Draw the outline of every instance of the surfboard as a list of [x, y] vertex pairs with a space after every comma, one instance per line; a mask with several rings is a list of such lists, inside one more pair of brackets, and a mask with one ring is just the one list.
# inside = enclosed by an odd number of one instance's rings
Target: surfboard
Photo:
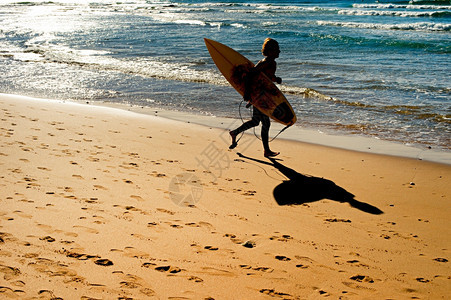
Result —
[[[267, 75], [261, 72], [252, 77], [249, 86], [250, 90], [251, 104], [253, 105], [263, 113], [276, 121], [288, 126], [293, 125], [296, 121], [296, 116], [291, 106], [283, 94]], [[244, 79], [254, 64], [240, 53], [229, 47], [216, 41], [210, 39], [204, 38], [205, 43], [212, 59], [222, 74], [235, 89], [239, 94], [244, 95], [245, 89]]]

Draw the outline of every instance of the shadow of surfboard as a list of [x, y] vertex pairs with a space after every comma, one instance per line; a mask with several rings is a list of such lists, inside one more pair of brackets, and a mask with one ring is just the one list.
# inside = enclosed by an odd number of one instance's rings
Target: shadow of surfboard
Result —
[[301, 174], [292, 169], [285, 166], [275, 159], [270, 158], [270, 162], [265, 161], [245, 156], [240, 153], [237, 154], [241, 157], [262, 164], [273, 166], [289, 179], [274, 187], [273, 194], [276, 201], [279, 205], [300, 205], [327, 199], [343, 203], [347, 203], [354, 208], [355, 208], [367, 213], [377, 215], [383, 214], [383, 211], [373, 205], [356, 200], [354, 195], [343, 188], [337, 185], [332, 181], [327, 179]]

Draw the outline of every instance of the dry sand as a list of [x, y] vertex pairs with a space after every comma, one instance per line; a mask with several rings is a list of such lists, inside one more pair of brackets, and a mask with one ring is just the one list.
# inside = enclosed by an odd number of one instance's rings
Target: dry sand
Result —
[[278, 139], [271, 144], [273, 149], [282, 153], [276, 161], [263, 158], [261, 143], [252, 135], [245, 135], [235, 151], [228, 151], [228, 131], [109, 108], [0, 95], [0, 298], [33, 299], [154, 299], [320, 299], [325, 296], [331, 299], [447, 299], [451, 291], [450, 244], [450, 165], [343, 150]]

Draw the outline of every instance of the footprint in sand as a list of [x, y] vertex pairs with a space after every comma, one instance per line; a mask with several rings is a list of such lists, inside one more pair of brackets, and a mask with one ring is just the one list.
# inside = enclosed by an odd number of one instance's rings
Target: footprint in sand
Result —
[[154, 170], [151, 174], [147, 174], [154, 177], [160, 177], [160, 178], [162, 177], [166, 177], [166, 174], [162, 173], [159, 173], [155, 171]]
[[155, 291], [150, 288], [145, 280], [135, 275], [131, 274], [123, 274], [123, 272], [118, 271], [120, 272], [114, 272], [114, 274], [116, 274], [121, 277], [120, 278], [120, 287], [123, 289], [138, 289], [140, 293], [146, 296], [146, 298], [150, 297], [155, 296]]
[[109, 189], [101, 185], [94, 185], [92, 186], [96, 189], [104, 190], [108, 190]]
[[152, 268], [156, 266], [156, 264], [154, 263], [153, 263], [148, 262], [144, 263], [140, 266], [147, 268]]
[[350, 279], [355, 281], [362, 282], [374, 283], [374, 281], [371, 277], [363, 275], [356, 275], [351, 277], [350, 278]]
[[111, 260], [107, 259], [98, 259], [94, 261], [95, 264], [103, 266], [109, 266], [113, 265], [113, 262]]
[[237, 237], [235, 234], [231, 234], [227, 233], [223, 236], [226, 237], [230, 238], [231, 241], [236, 244], [243, 244], [246, 243], [242, 240], [238, 238]]
[[12, 285], [18, 287], [24, 287], [26, 285], [24, 281], [18, 280], [11, 282]]
[[130, 205], [123, 207], [125, 210], [130, 211], [141, 211], [140, 209]]
[[[267, 273], [271, 273], [275, 270], [274, 269], [267, 267], [253, 267], [249, 265], [240, 265], [240, 268], [247, 270], [253, 270]], [[248, 275], [251, 275], [253, 273], [248, 273]]]
[[252, 241], [247, 241], [244, 243], [242, 243], [242, 246], [246, 248], [252, 248], [256, 247], [256, 243]]
[[289, 294], [275, 291], [274, 289], [261, 289], [259, 292], [263, 294], [268, 295], [273, 297], [277, 297], [285, 299], [294, 299], [294, 297], [293, 297]]
[[200, 278], [196, 276], [190, 276], [188, 279], [188, 280], [193, 281], [198, 283], [203, 282], [203, 279]]
[[65, 191], [63, 192], [73, 192], [74, 191], [73, 188], [69, 187], [65, 186], [67, 187], [58, 187], [58, 189], [60, 189], [61, 191], [61, 189]]
[[171, 225], [170, 226], [170, 227], [179, 229], [183, 228], [183, 226], [178, 224], [170, 224], [170, 222], [165, 222]]
[[173, 215], [175, 214], [176, 213], [169, 210], [161, 208], [157, 208], [157, 211], [165, 213], [172, 215]]
[[117, 249], [113, 249], [109, 250], [112, 252], [116, 252], [123, 253], [124, 256], [134, 258], [141, 260], [142, 259], [146, 259], [153, 260], [151, 256], [146, 252], [140, 250], [133, 247], [125, 247], [124, 250]]
[[216, 251], [220, 249], [218, 247], [210, 246], [206, 246], [203, 248], [211, 251]]
[[26, 293], [22, 290], [13, 289], [8, 287], [2, 286], [0, 286], [0, 295], [2, 295], [6, 298], [4, 299], [22, 299], [25, 294]]
[[136, 163], [131, 162], [129, 163], [124, 163], [119, 166], [119, 167], [127, 169], [135, 169], [139, 167], [140, 166]]
[[48, 276], [52, 277], [56, 276], [61, 277], [66, 277], [64, 282], [77, 281], [83, 281], [83, 279], [77, 275], [76, 271], [69, 268], [65, 265], [58, 261], [54, 261], [46, 258], [36, 257], [33, 262], [28, 265], [32, 266], [36, 271], [46, 274]]
[[20, 276], [21, 272], [20, 269], [13, 267], [5, 265], [1, 265], [0, 263], [0, 273], [4, 274], [3, 275], [3, 279], [6, 279], [4, 280], [9, 281], [15, 279]]
[[88, 227], [84, 226], [75, 225], [75, 226], [72, 227], [75, 228], [79, 228], [84, 230], [85, 231], [89, 233], [98, 234], [99, 232], [99, 231], [93, 228]]
[[45, 241], [49, 242], [53, 242], [56, 240], [52, 237], [50, 236], [46, 236], [39, 239]]
[[31, 219], [33, 216], [29, 214], [23, 213], [25, 212], [19, 211], [18, 210], [16, 211], [12, 212], [23, 218]]
[[98, 203], [98, 198], [96, 197], [92, 197], [88, 199], [85, 198], [81, 200], [84, 200], [85, 203], [94, 204], [94, 203]]
[[361, 267], [369, 268], [369, 266], [365, 264], [360, 262], [359, 260], [354, 259], [346, 261], [348, 263], [354, 266]]
[[54, 232], [54, 228], [53, 227], [49, 225], [43, 224], [38, 223], [37, 226], [38, 227], [40, 228], [47, 233], [52, 233]]
[[38, 148], [46, 150], [49, 149], [50, 145], [48, 144], [42, 143], [41, 143], [39, 148], [38, 146]]
[[85, 260], [99, 258], [98, 256], [94, 255], [90, 255], [76, 252], [76, 250], [68, 251], [70, 250], [64, 250], [60, 251], [60, 253], [65, 255], [70, 258], [74, 258], [80, 260]]
[[278, 260], [283, 261], [290, 261], [291, 259], [285, 256], [281, 255], [277, 255], [274, 257]]
[[279, 241], [286, 242], [293, 239], [294, 238], [287, 234], [286, 235], [278, 236], [272, 236], [268, 239], [272, 240], [276, 240]]
[[138, 195], [130, 195], [130, 199], [131, 197], [133, 199], [141, 202], [145, 200], [140, 196]]
[[347, 223], [351, 223], [351, 220], [347, 219], [330, 218], [329, 218], [324, 220], [327, 222], [338, 222]]
[[181, 272], [182, 270], [180, 268], [172, 266], [158, 266], [160, 267], [155, 267], [155, 270], [161, 272], [167, 272], [171, 274], [175, 274]]
[[227, 270], [225, 270], [209, 267], [203, 267], [202, 266], [201, 271], [198, 272], [201, 273], [209, 275], [217, 276], [232, 277], [236, 277], [236, 274], [233, 273]]

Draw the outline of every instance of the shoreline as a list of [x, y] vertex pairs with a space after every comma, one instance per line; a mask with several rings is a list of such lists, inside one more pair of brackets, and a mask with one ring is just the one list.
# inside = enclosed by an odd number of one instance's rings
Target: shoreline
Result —
[[[359, 152], [420, 160], [449, 165], [451, 165], [451, 151], [430, 149], [428, 146], [420, 147], [417, 145], [407, 145], [399, 142], [383, 140], [376, 137], [368, 137], [359, 135], [326, 133], [320, 130], [310, 128], [306, 129], [299, 127], [291, 127], [282, 133], [277, 139], [310, 144]], [[33, 99], [39, 101], [52, 101], [64, 103], [72, 103], [81, 105], [102, 107], [121, 110], [145, 115], [156, 116], [186, 123], [190, 123], [212, 128], [230, 130], [240, 125], [242, 121], [238, 119], [203, 115], [195, 112], [185, 112], [155, 107], [118, 103], [95, 101], [71, 100], [60, 100], [40, 98], [18, 95], [0, 93], [0, 96], [23, 98], [24, 99]], [[271, 120], [270, 139], [276, 135], [284, 126]], [[260, 127], [256, 127], [255, 131], [249, 130], [243, 134], [254, 136], [254, 131], [259, 137], [259, 131]]]
[[279, 139], [273, 142], [274, 149], [284, 149], [278, 159], [264, 159], [260, 142], [253, 136], [244, 136], [237, 152], [228, 150], [228, 134], [225, 130], [100, 106], [0, 95], [0, 297], [28, 299], [111, 299], [115, 298], [156, 299], [273, 299], [277, 297], [288, 299], [328, 297], [336, 299], [444, 298], [449, 294], [451, 234], [449, 201], [451, 170], [449, 165], [398, 157], [359, 152]]
[[[367, 137], [359, 135], [326, 133], [316, 129], [306, 129], [294, 126], [281, 133], [277, 139], [289, 141], [299, 142], [359, 152], [415, 159], [444, 164], [451, 165], [451, 151], [432, 149], [426, 146], [423, 147], [407, 145], [402, 143], [384, 140], [374, 137]], [[242, 121], [239, 119], [203, 115], [195, 112], [191, 113], [164, 109], [157, 107], [144, 107], [138, 105], [91, 101], [87, 104], [86, 101], [71, 101], [83, 105], [90, 105], [113, 108], [129, 111], [141, 114], [157, 116], [173, 120], [221, 129], [230, 130], [240, 125]], [[270, 139], [276, 135], [284, 126], [271, 120]], [[249, 130], [243, 134], [254, 136], [254, 130]], [[259, 136], [259, 131], [260, 127], [256, 127], [255, 133]]]

